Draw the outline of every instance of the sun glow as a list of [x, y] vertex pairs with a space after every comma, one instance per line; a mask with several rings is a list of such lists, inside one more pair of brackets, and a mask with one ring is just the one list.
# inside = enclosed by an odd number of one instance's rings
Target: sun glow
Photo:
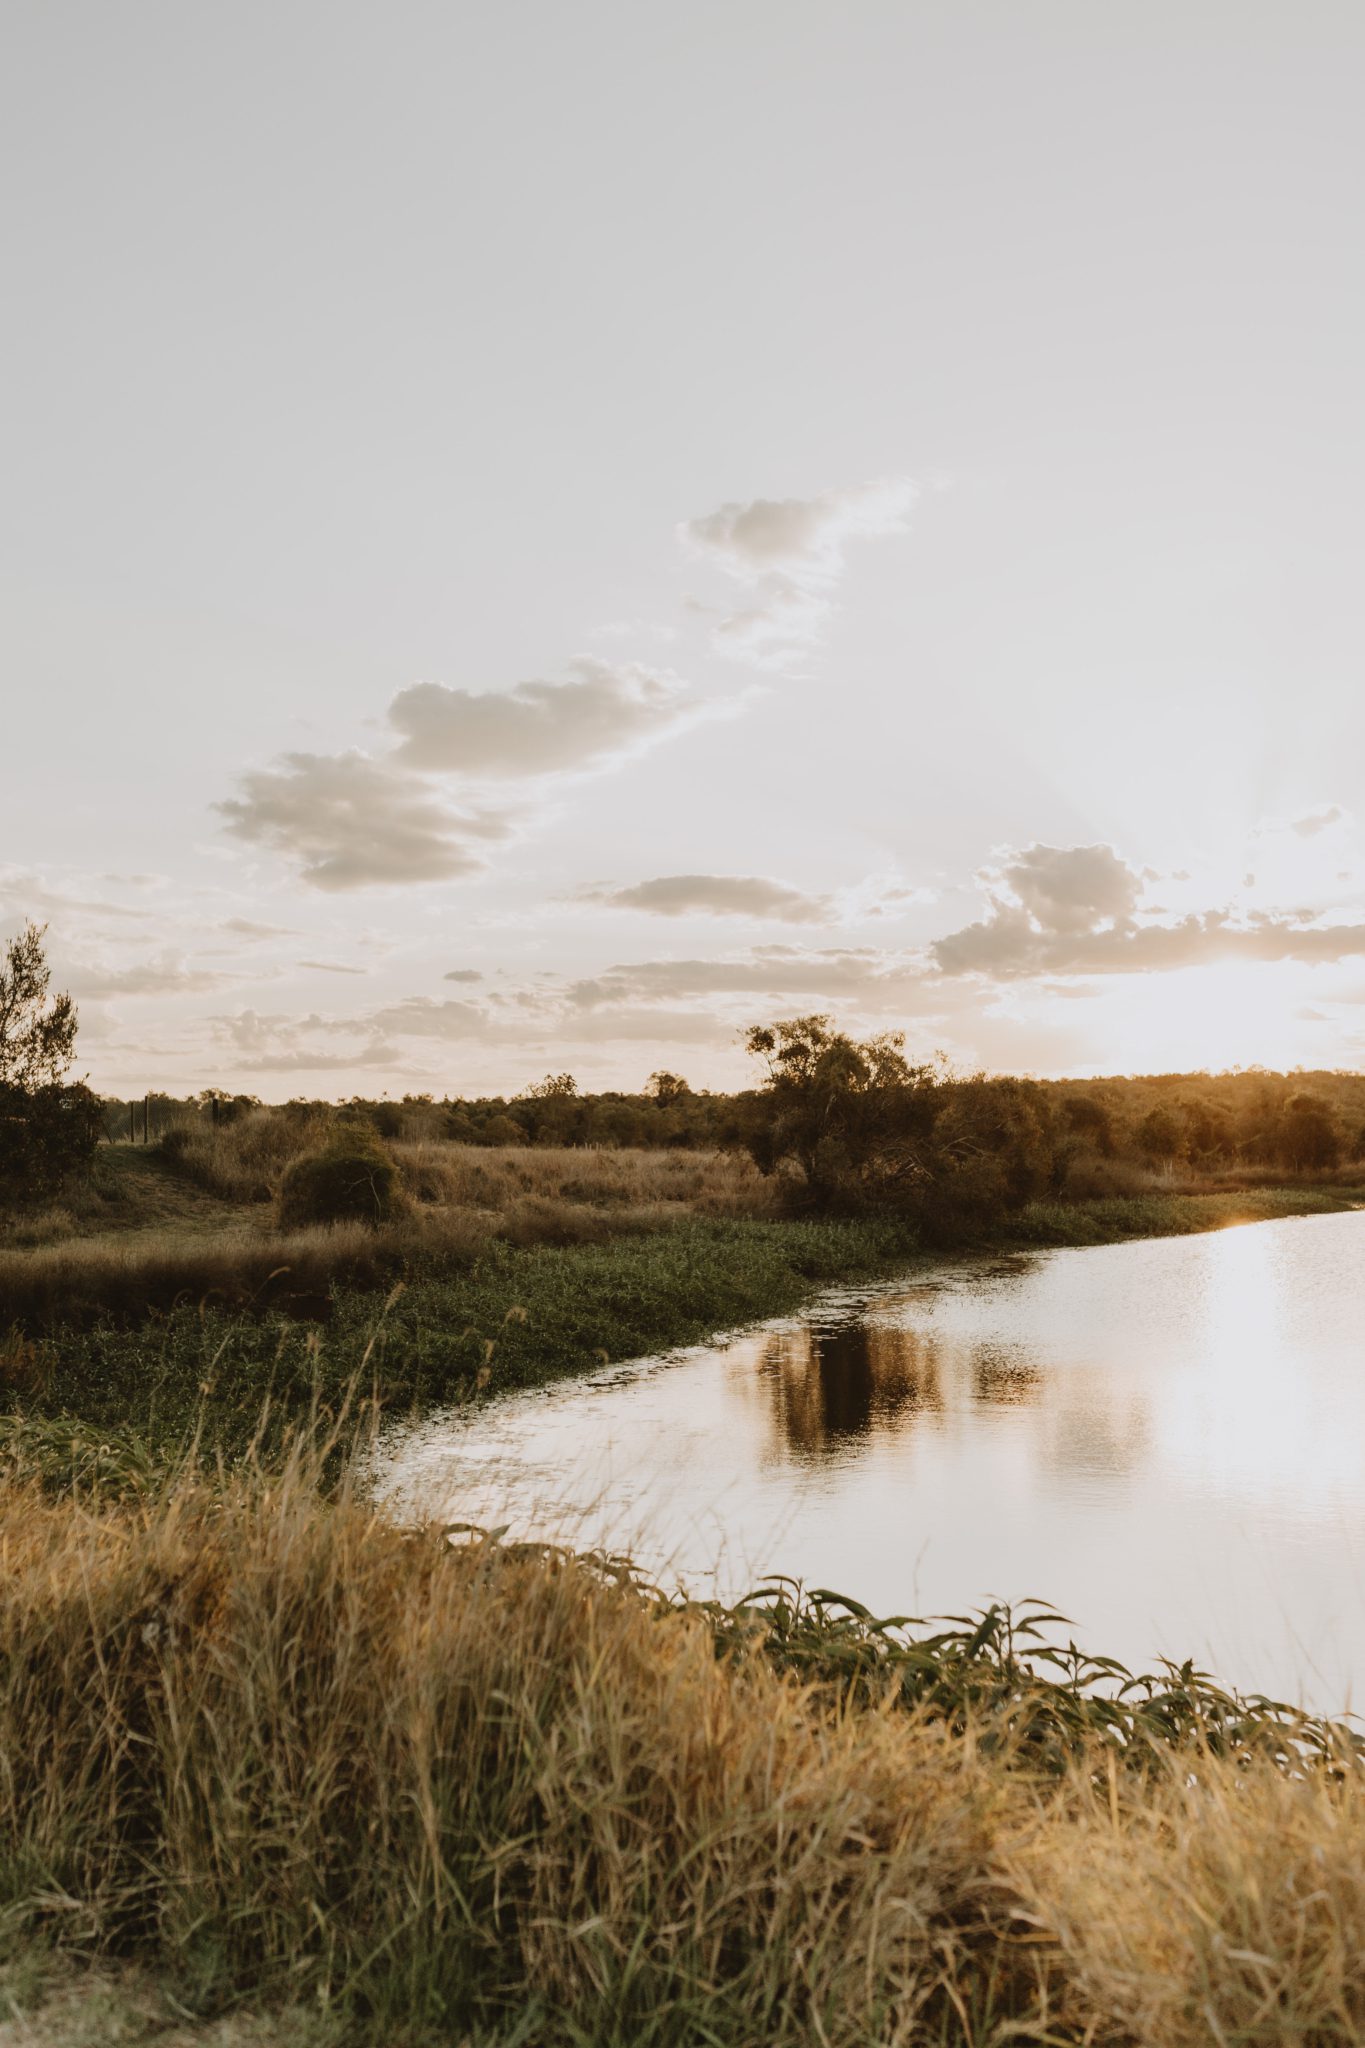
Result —
[[1098, 988], [1086, 1021], [1100, 1053], [1095, 1070], [1134, 1072], [1216, 1070], [1258, 1065], [1284, 1071], [1297, 1067], [1334, 1067], [1353, 1064], [1358, 1052], [1314, 1003], [1313, 971], [1296, 963], [1240, 962], [1193, 968], [1173, 973], [1125, 977], [1122, 984]]

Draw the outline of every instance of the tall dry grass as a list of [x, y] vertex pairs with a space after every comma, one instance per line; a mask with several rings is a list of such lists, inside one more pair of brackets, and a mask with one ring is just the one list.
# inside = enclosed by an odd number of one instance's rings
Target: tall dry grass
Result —
[[326, 1314], [330, 1290], [338, 1285], [373, 1290], [416, 1261], [460, 1271], [470, 1266], [494, 1235], [488, 1221], [467, 1211], [421, 1213], [376, 1229], [356, 1221], [284, 1231], [236, 1223], [209, 1236], [165, 1231], [122, 1238], [72, 1239], [27, 1251], [0, 1249], [0, 1321], [51, 1330], [87, 1328], [104, 1321], [119, 1323], [184, 1304], [246, 1309], [273, 1307], [315, 1317]]
[[158, 1151], [194, 1184], [227, 1201], [247, 1203], [272, 1199], [290, 1162], [323, 1142], [331, 1120], [325, 1112], [298, 1115], [288, 1110], [260, 1108], [225, 1124], [185, 1123], [172, 1125], [160, 1138]]
[[707, 1615], [664, 1607], [600, 1564], [489, 1542], [452, 1550], [437, 1531], [400, 1532], [349, 1489], [321, 1501], [302, 1458], [281, 1474], [210, 1484], [192, 1469], [154, 1496], [52, 1500], [11, 1475], [0, 1496], [0, 1882], [13, 1922], [174, 1967], [182, 1998], [275, 1994], [364, 2017], [364, 2039], [392, 2041], [413, 2021], [487, 2042], [728, 2044], [1141, 2043], [1145, 2048], [1357, 2042], [1365, 2031], [1365, 1781], [1354, 1764], [1290, 1773], [1259, 1757], [1226, 1762], [1189, 1744], [1137, 1771], [1098, 1738], [1050, 1776], [1032, 1770], [989, 1721], [958, 1728], [869, 1698], [845, 1705], [754, 1651], [721, 1656]]
[[[272, 1212], [251, 1208], [241, 1190], [270, 1189], [253, 1178], [266, 1155], [257, 1148], [257, 1128], [279, 1134], [289, 1120], [264, 1112], [223, 1128], [190, 1133], [185, 1148], [172, 1147], [154, 1187], [144, 1185], [158, 1165], [137, 1159], [136, 1196], [150, 1215], [129, 1204], [136, 1227], [82, 1235], [61, 1211], [44, 1216], [33, 1229], [0, 1245], [0, 1328], [13, 1319], [41, 1328], [89, 1326], [103, 1318], [122, 1322], [187, 1300], [244, 1308], [281, 1304], [319, 1313], [332, 1287], [375, 1287], [410, 1269], [465, 1269], [495, 1237], [517, 1246], [589, 1244], [663, 1229], [693, 1214], [719, 1218], [765, 1214], [770, 1191], [749, 1162], [733, 1154], [481, 1148], [435, 1141], [394, 1147], [406, 1212], [378, 1229], [355, 1223], [281, 1229]], [[180, 1172], [190, 1173], [196, 1189], [239, 1194], [238, 1214], [206, 1218], [188, 1204], [182, 1221], [164, 1213]], [[300, 1153], [281, 1146], [270, 1156], [280, 1177]], [[319, 1142], [320, 1132], [298, 1125], [309, 1145]]]
[[[504, 1212], [527, 1197], [595, 1207], [653, 1207], [670, 1204], [710, 1215], [769, 1213], [770, 1194], [748, 1156], [735, 1153], [617, 1148], [481, 1147], [429, 1137], [397, 1142], [388, 1147], [399, 1166], [406, 1192], [420, 1202]], [[223, 1125], [185, 1124], [170, 1127], [158, 1150], [186, 1179], [229, 1202], [267, 1201], [277, 1194], [286, 1170], [296, 1159], [324, 1144], [337, 1122], [321, 1112], [306, 1116], [279, 1109], [259, 1109]]]

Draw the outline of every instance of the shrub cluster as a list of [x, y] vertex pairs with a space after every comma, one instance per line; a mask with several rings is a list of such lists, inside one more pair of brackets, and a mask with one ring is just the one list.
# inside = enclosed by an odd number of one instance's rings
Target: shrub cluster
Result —
[[28, 1208], [50, 1200], [70, 1181], [89, 1174], [103, 1127], [103, 1109], [98, 1099], [84, 1083], [64, 1085], [57, 1082], [31, 1089], [0, 1083], [0, 1207]]
[[376, 1227], [394, 1218], [403, 1202], [396, 1163], [365, 1126], [349, 1120], [338, 1125], [321, 1148], [294, 1159], [281, 1180], [278, 1209], [281, 1228], [293, 1229], [310, 1225], [357, 1222]]

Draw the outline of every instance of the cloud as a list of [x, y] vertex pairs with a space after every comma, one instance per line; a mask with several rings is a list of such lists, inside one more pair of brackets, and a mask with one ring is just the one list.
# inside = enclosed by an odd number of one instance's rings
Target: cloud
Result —
[[488, 1030], [491, 1023], [487, 1013], [474, 1004], [458, 1000], [437, 1001], [426, 997], [408, 997], [379, 1011], [364, 1019], [365, 1029], [398, 1037], [415, 1037], [450, 1041], [482, 1037]]
[[723, 1043], [731, 1030], [723, 1021], [705, 1012], [624, 1007], [609, 1007], [575, 1019], [572, 1035], [577, 1042], [594, 1044], [626, 1042], [714, 1045]]
[[299, 863], [304, 881], [324, 891], [448, 880], [476, 872], [484, 863], [472, 844], [506, 836], [506, 822], [493, 816], [453, 812], [420, 778], [356, 752], [334, 755], [287, 753], [276, 766], [247, 772], [240, 779], [241, 796], [216, 804], [234, 837], [265, 846]]
[[1041, 929], [1059, 932], [1089, 932], [1107, 924], [1126, 923], [1131, 917], [1142, 890], [1142, 879], [1106, 844], [1060, 848], [1035, 844], [1002, 868], [1001, 879]]
[[903, 531], [918, 493], [910, 479], [897, 478], [824, 493], [812, 499], [762, 500], [727, 503], [711, 514], [685, 523], [679, 533], [688, 546], [733, 576], [750, 582], [779, 573], [806, 587], [833, 582], [843, 570], [843, 550], [848, 539]]
[[721, 618], [713, 631], [717, 649], [768, 668], [787, 668], [818, 635], [832, 609], [832, 594], [844, 571], [846, 546], [851, 540], [903, 532], [919, 491], [909, 478], [894, 478], [821, 494], [811, 499], [759, 500], [726, 503], [714, 512], [680, 525], [679, 536], [689, 552], [755, 592], [754, 602]]
[[62, 986], [75, 997], [95, 999], [120, 996], [163, 996], [204, 992], [234, 978], [222, 973], [190, 967], [180, 955], [165, 953], [155, 959], [113, 969], [76, 965], [59, 975]]
[[1314, 836], [1341, 820], [1344, 814], [1340, 805], [1333, 804], [1317, 812], [1290, 822], [1290, 829], [1297, 835], [1305, 838]]
[[336, 974], [362, 977], [367, 973], [366, 969], [344, 964], [319, 960], [305, 959], [297, 962], [298, 968]]
[[808, 894], [766, 878], [697, 874], [658, 877], [622, 888], [586, 892], [579, 900], [613, 908], [633, 910], [669, 917], [697, 914], [768, 919], [794, 923], [826, 923], [834, 913], [830, 897]]
[[852, 999], [893, 975], [903, 975], [911, 964], [905, 956], [858, 948], [809, 952], [792, 947], [753, 948], [747, 955], [723, 959], [656, 960], [611, 966], [598, 975], [570, 983], [565, 994], [571, 1007], [586, 1011], [608, 1003], [672, 1000], [717, 995], [814, 995]]
[[[320, 1072], [359, 1067], [392, 1068], [399, 1064], [399, 1053], [381, 1040], [365, 1019], [337, 1020], [314, 1013], [303, 1017], [245, 1009], [213, 1020], [215, 1035], [228, 1050], [225, 1063], [232, 1071], [256, 1073]], [[338, 1052], [324, 1050], [309, 1041], [321, 1033], [325, 1038], [356, 1037], [364, 1040], [360, 1045]]]
[[12, 913], [21, 918], [56, 919], [59, 925], [74, 913], [80, 917], [146, 922], [158, 917], [158, 911], [130, 907], [106, 900], [72, 895], [50, 885], [33, 871], [7, 865], [0, 867], [0, 904], [7, 905]]
[[344, 1053], [324, 1053], [307, 1047], [289, 1051], [269, 1052], [235, 1062], [232, 1070], [241, 1073], [295, 1073], [335, 1071], [361, 1067], [396, 1068], [401, 1060], [395, 1048], [376, 1042]]
[[1035, 845], [987, 875], [988, 916], [932, 943], [931, 960], [945, 976], [971, 974], [1002, 980], [1045, 974], [1165, 971], [1229, 960], [1332, 962], [1365, 953], [1365, 924], [1319, 924], [1310, 910], [1254, 911], [1239, 919], [1221, 907], [1191, 913], [1172, 923], [1139, 920], [1136, 914], [1143, 878], [1108, 846], [1060, 848]]
[[[389, 721], [401, 738], [391, 754], [378, 758], [356, 750], [339, 754], [289, 753], [271, 766], [242, 775], [239, 795], [215, 805], [234, 837], [266, 846], [299, 864], [303, 880], [326, 891], [457, 879], [483, 868], [482, 844], [510, 836], [511, 812], [481, 803], [479, 789], [489, 783], [536, 782], [625, 758], [705, 717], [732, 713], [738, 705], [697, 698], [678, 677], [632, 664], [613, 666], [585, 656], [571, 664], [572, 681], [526, 682], [507, 692], [475, 693], [434, 684], [419, 684], [400, 692], [389, 707]], [[454, 777], [465, 787], [458, 808], [432, 777]], [[243, 919], [235, 928], [254, 935]]]
[[480, 971], [471, 969], [451, 970], [443, 976], [444, 980], [454, 983], [472, 984], [481, 982], [484, 977]]
[[280, 937], [298, 935], [296, 929], [261, 923], [239, 917], [234, 917], [224, 921], [223, 929], [237, 935], [252, 938]]
[[427, 682], [402, 690], [389, 707], [389, 721], [401, 736], [396, 758], [412, 767], [475, 779], [541, 777], [597, 766], [633, 753], [673, 733], [713, 708], [696, 699], [677, 675], [632, 664], [615, 665], [582, 656], [569, 664], [572, 680], [565, 682], [527, 681], [506, 692], [472, 692]]

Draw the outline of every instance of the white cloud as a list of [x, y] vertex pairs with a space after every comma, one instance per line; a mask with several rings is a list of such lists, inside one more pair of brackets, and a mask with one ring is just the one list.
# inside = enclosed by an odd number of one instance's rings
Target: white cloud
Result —
[[748, 953], [719, 959], [654, 960], [610, 966], [599, 974], [572, 982], [565, 992], [571, 1007], [587, 1011], [609, 1003], [673, 1000], [721, 995], [799, 995], [855, 1000], [893, 976], [904, 976], [911, 963], [905, 954], [887, 954], [871, 948], [807, 951], [792, 946], [753, 947]]
[[1001, 981], [1047, 973], [1129, 973], [1170, 970], [1228, 960], [1332, 962], [1365, 954], [1365, 924], [1322, 924], [1308, 908], [1251, 912], [1236, 919], [1228, 909], [1210, 908], [1165, 924], [1136, 916], [1143, 878], [1107, 846], [1059, 848], [1035, 845], [987, 875], [989, 915], [932, 943], [932, 961], [946, 975], [974, 974]]
[[234, 837], [269, 848], [298, 863], [303, 880], [324, 891], [453, 879], [476, 871], [484, 864], [477, 845], [507, 835], [507, 822], [494, 816], [453, 812], [422, 779], [357, 752], [334, 755], [287, 753], [276, 766], [247, 772], [240, 778], [241, 796], [216, 805]]
[[1001, 879], [1041, 929], [1059, 932], [1089, 932], [1106, 925], [1124, 924], [1131, 918], [1142, 890], [1142, 876], [1126, 864], [1110, 846], [1100, 844], [1059, 848], [1036, 844], [1015, 856], [1001, 871]]
[[1332, 804], [1315, 813], [1291, 821], [1290, 828], [1298, 837], [1312, 837], [1342, 820], [1344, 814], [1340, 805]]
[[810, 499], [760, 500], [726, 503], [713, 512], [680, 525], [679, 536], [691, 553], [754, 592], [754, 602], [721, 617], [712, 634], [717, 650], [766, 668], [789, 668], [817, 637], [831, 612], [833, 593], [845, 569], [845, 549], [851, 540], [903, 532], [919, 491], [911, 480], [901, 477], [826, 492]]
[[628, 886], [587, 892], [578, 900], [668, 917], [696, 914], [742, 917], [804, 924], [828, 922], [834, 914], [831, 897], [812, 895], [766, 878], [700, 874], [662, 876]]
[[258, 922], [240, 917], [233, 917], [224, 921], [223, 929], [235, 935], [250, 938], [262, 938], [292, 936], [297, 936], [297, 928], [289, 928]]
[[441, 1001], [413, 995], [366, 1017], [363, 1021], [366, 1029], [396, 1037], [425, 1038], [450, 1041], [482, 1037], [489, 1029], [490, 1021], [486, 1012], [473, 1003], [452, 999]]
[[824, 493], [808, 500], [759, 500], [727, 503], [711, 514], [686, 522], [679, 531], [688, 546], [739, 579], [753, 583], [770, 574], [781, 574], [806, 589], [835, 582], [844, 567], [844, 547], [849, 539], [903, 531], [918, 493], [910, 479], [897, 478]]
[[593, 767], [630, 755], [686, 726], [710, 709], [672, 672], [581, 657], [570, 663], [571, 681], [527, 681], [506, 692], [471, 692], [428, 682], [402, 690], [389, 706], [389, 721], [402, 737], [396, 758], [413, 767], [476, 779], [535, 778]]
[[153, 959], [115, 968], [76, 964], [65, 969], [58, 978], [65, 989], [78, 998], [102, 999], [119, 996], [161, 996], [200, 993], [237, 978], [220, 972], [194, 968], [180, 955], [168, 952]]

